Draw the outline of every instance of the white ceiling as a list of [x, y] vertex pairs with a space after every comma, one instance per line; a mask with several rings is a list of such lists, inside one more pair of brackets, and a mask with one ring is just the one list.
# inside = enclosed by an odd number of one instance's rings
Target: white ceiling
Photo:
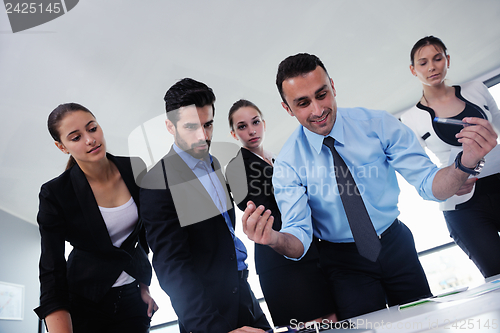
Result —
[[56, 149], [46, 129], [46, 119], [51, 110], [61, 103], [73, 101], [85, 105], [93, 111], [104, 130], [110, 153], [128, 155], [127, 138], [137, 126], [163, 113], [163, 95], [172, 84], [184, 77], [191, 77], [204, 82], [213, 88], [217, 97], [214, 140], [229, 141], [226, 114], [235, 99], [244, 98], [252, 100], [264, 111], [268, 129], [265, 148], [277, 152], [298, 123], [280, 107], [280, 98], [274, 83], [278, 63], [289, 55], [304, 52], [316, 54], [322, 59], [334, 81], [340, 106], [361, 106], [398, 112], [412, 105], [421, 93], [420, 85], [408, 70], [410, 49], [416, 40], [430, 34], [440, 37], [447, 45], [452, 60], [448, 78], [452, 84], [464, 82], [500, 68], [500, 0], [318, 0], [314, 1], [282, 0], [257, 1], [251, 0], [187, 0], [183, 1], [85, 0], [63, 16], [35, 28], [13, 34], [5, 11], [0, 9], [0, 107], [2, 127], [0, 138], [0, 208], [31, 223], [36, 223], [39, 186], [63, 171], [67, 157]]

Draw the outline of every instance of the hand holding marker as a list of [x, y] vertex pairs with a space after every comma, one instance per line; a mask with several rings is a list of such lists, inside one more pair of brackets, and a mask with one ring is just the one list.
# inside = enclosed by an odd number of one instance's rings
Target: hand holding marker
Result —
[[443, 118], [435, 117], [433, 120], [435, 121], [433, 122], [445, 124], [456, 125], [465, 127], [474, 125], [475, 124], [466, 123], [460, 120], [448, 118]]

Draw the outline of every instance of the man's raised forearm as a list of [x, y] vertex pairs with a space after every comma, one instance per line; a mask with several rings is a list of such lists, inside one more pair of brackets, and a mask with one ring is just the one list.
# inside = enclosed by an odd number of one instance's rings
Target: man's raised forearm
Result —
[[279, 253], [290, 258], [298, 258], [302, 256], [304, 249], [302, 242], [296, 237], [288, 233], [276, 232], [277, 234], [277, 242], [274, 244], [270, 244], [269, 246]]
[[470, 175], [458, 169], [456, 169], [454, 165], [451, 165], [438, 171], [433, 181], [432, 190], [435, 197], [440, 200], [445, 200], [452, 196], [459, 190], [462, 185], [467, 179]]

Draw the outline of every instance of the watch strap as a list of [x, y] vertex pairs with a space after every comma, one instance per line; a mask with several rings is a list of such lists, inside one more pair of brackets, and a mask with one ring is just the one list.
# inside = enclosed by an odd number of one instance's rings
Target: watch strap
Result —
[[480, 172], [484, 163], [483, 159], [479, 161], [475, 168], [468, 168], [462, 165], [461, 160], [462, 154], [463, 156], [463, 151], [460, 151], [457, 155], [455, 159], [455, 168], [457, 168], [464, 172], [465, 172], [474, 176], [478, 175]]

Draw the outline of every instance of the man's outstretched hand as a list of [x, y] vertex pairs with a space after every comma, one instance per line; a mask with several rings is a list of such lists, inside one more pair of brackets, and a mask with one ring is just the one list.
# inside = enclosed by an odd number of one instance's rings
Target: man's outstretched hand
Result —
[[277, 244], [278, 238], [278, 232], [272, 229], [274, 218], [271, 214], [271, 210], [265, 210], [265, 207], [261, 205], [258, 208], [252, 201], [248, 201], [242, 219], [243, 232], [248, 236], [249, 239], [259, 244], [267, 245], [271, 246]]

